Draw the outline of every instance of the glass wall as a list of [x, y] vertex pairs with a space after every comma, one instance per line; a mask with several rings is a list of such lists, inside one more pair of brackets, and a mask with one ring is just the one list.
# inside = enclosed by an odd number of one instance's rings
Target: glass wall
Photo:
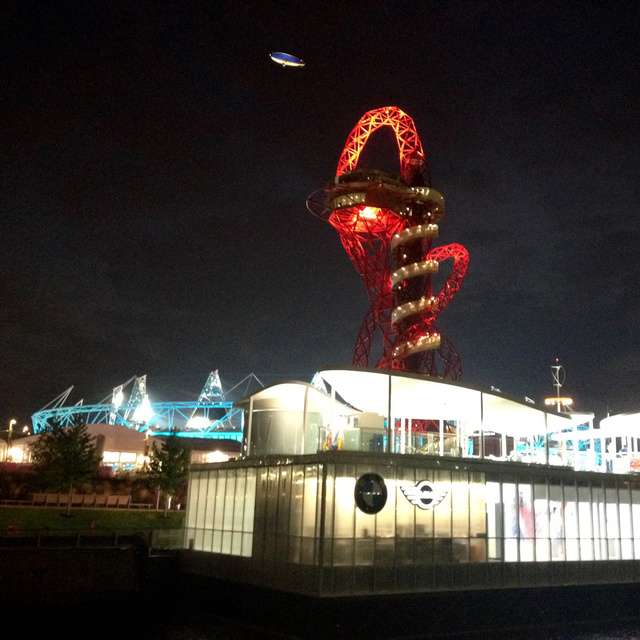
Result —
[[[531, 466], [529, 474], [494, 472], [490, 464], [479, 462], [436, 467], [416, 464], [407, 457], [395, 456], [392, 463], [375, 464], [375, 456], [356, 456], [346, 453], [328, 461], [283, 460], [279, 465], [266, 458], [256, 467], [228, 464], [199, 466], [192, 471], [186, 521], [186, 546], [193, 550], [247, 558], [268, 585], [270, 575], [281, 587], [296, 579], [308, 586], [322, 574], [323, 588], [335, 593], [378, 591], [409, 591], [421, 588], [455, 588], [452, 576], [459, 575], [460, 585], [491, 574], [494, 580], [512, 574], [492, 573], [489, 565], [509, 563], [519, 564], [518, 576], [526, 565], [611, 560], [640, 560], [640, 546], [634, 533], [640, 531], [640, 485], [629, 478], [616, 478], [599, 474], [537, 473]], [[365, 474], [377, 474], [383, 479], [387, 497], [384, 507], [376, 514], [365, 513], [355, 503], [356, 482]], [[411, 489], [426, 484], [437, 499], [426, 505], [411, 497]], [[479, 573], [472, 565], [488, 565]], [[467, 566], [463, 574], [454, 568]], [[535, 576], [535, 569], [522, 576]]]
[[296, 455], [338, 450], [383, 453], [416, 454], [445, 457], [504, 460], [528, 463], [573, 466], [582, 470], [615, 470], [599, 453], [603, 440], [589, 424], [578, 424], [568, 415], [548, 412], [496, 392], [491, 393], [433, 379], [375, 371], [338, 370], [318, 373], [314, 379], [314, 386], [299, 382], [282, 383], [262, 390], [241, 402], [245, 413], [244, 454], [250, 456], [287, 454]]
[[250, 557], [252, 556], [256, 486], [256, 468], [251, 468], [228, 469], [197, 471], [190, 474], [186, 522], [186, 539], [187, 547], [195, 550]]
[[506, 562], [639, 559], [640, 547], [634, 537], [634, 532], [640, 524], [640, 485], [631, 487], [625, 479], [618, 487], [612, 478], [604, 485], [599, 481], [591, 482], [585, 479], [564, 481], [553, 477], [545, 479], [513, 478], [506, 476], [500, 480], [491, 478], [486, 484], [489, 561], [500, 560]]
[[[186, 528], [187, 545], [193, 549], [233, 555], [259, 555], [294, 563], [333, 566], [371, 565], [388, 561], [394, 564], [558, 561], [640, 559], [640, 545], [634, 532], [640, 531], [640, 487], [625, 479], [605, 478], [606, 482], [554, 477], [499, 476], [464, 470], [426, 469], [410, 465], [370, 465], [352, 461], [341, 464], [300, 464], [202, 470], [191, 473]], [[365, 473], [376, 473], [385, 479], [388, 496], [384, 509], [375, 515], [365, 514], [354, 503], [355, 480]], [[443, 499], [431, 509], [422, 509], [409, 502], [402, 489], [426, 480], [444, 493]], [[325, 487], [325, 501], [322, 505], [323, 482]]]

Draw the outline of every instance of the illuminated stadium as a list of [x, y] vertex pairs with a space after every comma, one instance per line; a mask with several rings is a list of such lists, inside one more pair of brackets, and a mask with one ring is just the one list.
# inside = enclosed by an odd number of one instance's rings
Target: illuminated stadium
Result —
[[40, 432], [53, 422], [59, 422], [63, 427], [72, 424], [79, 418], [87, 424], [108, 424], [123, 425], [134, 430], [147, 432], [151, 435], [166, 435], [173, 433], [186, 437], [240, 440], [242, 431], [242, 410], [233, 407], [234, 401], [263, 385], [254, 374], [250, 374], [225, 392], [222, 387], [218, 370], [210, 373], [196, 401], [151, 401], [147, 389], [147, 376], [134, 376], [123, 384], [115, 386], [112, 393], [97, 404], [85, 404], [82, 400], [76, 404], [66, 405], [73, 387], [69, 388], [31, 417], [35, 434]]

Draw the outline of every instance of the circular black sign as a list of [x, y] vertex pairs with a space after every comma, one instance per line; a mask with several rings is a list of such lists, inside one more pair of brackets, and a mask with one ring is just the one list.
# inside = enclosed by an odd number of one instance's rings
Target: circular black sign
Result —
[[368, 514], [375, 514], [381, 511], [385, 505], [387, 500], [387, 489], [384, 481], [382, 477], [375, 473], [366, 473], [359, 477], [355, 486], [354, 496], [356, 504], [361, 511]]

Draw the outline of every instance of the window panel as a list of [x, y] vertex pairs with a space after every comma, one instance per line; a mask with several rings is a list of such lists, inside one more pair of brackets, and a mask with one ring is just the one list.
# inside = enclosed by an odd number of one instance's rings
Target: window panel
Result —
[[619, 516], [621, 547], [621, 555], [622, 559], [634, 559], [631, 511], [631, 501], [630, 490], [628, 486], [622, 487], [621, 485], [618, 490], [619, 508]]
[[290, 527], [291, 484], [291, 467], [283, 466], [278, 468], [279, 475], [278, 490], [277, 515], [277, 530], [280, 535], [284, 536], [288, 534]]
[[446, 496], [438, 505], [433, 508], [434, 518], [434, 536], [437, 538], [451, 538], [451, 522], [452, 504], [451, 475], [449, 471], [437, 471], [435, 474], [435, 485], [442, 485], [438, 488], [448, 489]]
[[548, 488], [546, 482], [536, 481], [533, 486], [534, 513], [535, 531], [535, 555], [536, 561], [543, 562], [551, 561], [550, 519]]
[[233, 522], [236, 481], [237, 469], [229, 469], [227, 472], [227, 479], [225, 489], [225, 498], [223, 522], [223, 528], [226, 532], [232, 530]]
[[319, 470], [317, 465], [307, 466], [305, 470], [304, 481], [303, 513], [302, 520], [302, 535], [311, 537], [316, 535], [316, 510], [317, 496], [319, 481], [318, 483]]
[[199, 490], [202, 473], [193, 473], [190, 478], [190, 484], [189, 488], [190, 494], [190, 498], [188, 507], [186, 527], [195, 527], [197, 520], [197, 512], [201, 502], [199, 498]]
[[521, 481], [518, 484], [518, 524], [520, 540], [520, 561], [525, 562], [531, 562], [535, 559], [534, 550], [535, 526], [532, 499], [532, 491], [531, 484]]
[[575, 561], [580, 559], [579, 546], [578, 523], [577, 504], [577, 490], [574, 484], [568, 484], [564, 486], [565, 508], [565, 541], [566, 559]]
[[304, 491], [304, 467], [300, 465], [292, 467], [291, 492], [290, 523], [289, 534], [292, 536], [300, 536], [302, 532], [302, 522]]
[[218, 472], [213, 470], [205, 474], [208, 476], [208, 480], [202, 482], [199, 500], [201, 505], [200, 508], [204, 513], [204, 521], [203, 526], [208, 529], [214, 529], [214, 518], [215, 504], [216, 488]]
[[593, 543], [593, 526], [592, 519], [591, 490], [589, 486], [578, 486], [578, 520], [580, 536], [580, 560], [594, 560]]
[[565, 553], [564, 538], [565, 534], [564, 523], [563, 495], [562, 486], [557, 480], [549, 483], [549, 517], [552, 561], [565, 560]]
[[594, 532], [594, 556], [596, 560], [607, 559], [607, 554], [606, 539], [607, 535], [604, 498], [604, 487], [597, 485], [592, 485], [592, 505]]
[[396, 524], [395, 523], [396, 535], [400, 538], [413, 538], [415, 533], [415, 522], [417, 511], [423, 511], [417, 508], [402, 494], [401, 485], [409, 485], [413, 486], [416, 482], [415, 477], [415, 469], [402, 467], [397, 469], [397, 480], [394, 484], [395, 486], [396, 508], [395, 512]]
[[503, 511], [504, 533], [505, 538], [518, 538], [518, 500], [516, 490], [516, 484], [513, 482], [503, 482], [502, 487], [503, 505], [502, 503]]
[[605, 491], [607, 539], [608, 559], [620, 559], [620, 533], [618, 516], [617, 491], [615, 487], [607, 487]]
[[487, 520], [488, 558], [491, 561], [501, 560], [503, 556], [502, 552], [503, 522], [503, 516], [501, 502], [501, 483], [493, 481], [487, 481], [486, 486]]
[[224, 504], [224, 498], [226, 490], [226, 470], [219, 470], [216, 485], [215, 503], [214, 524], [214, 529], [220, 530], [223, 528]]
[[244, 506], [246, 499], [246, 469], [238, 469], [236, 476], [236, 484], [233, 504], [233, 508], [232, 531], [242, 531], [244, 512]]
[[335, 522], [334, 527], [333, 536], [337, 538], [354, 538], [354, 501], [355, 479], [352, 477], [336, 477], [334, 486], [335, 490], [334, 496], [335, 504], [334, 516]]
[[633, 488], [631, 493], [632, 505], [632, 518], [633, 530], [635, 534], [634, 543], [634, 554], [636, 559], [640, 559], [640, 489]]
[[480, 473], [470, 473], [469, 515], [470, 537], [486, 537], [487, 533], [487, 507], [485, 495], [486, 495], [484, 474]]
[[469, 485], [468, 474], [464, 472], [454, 472], [452, 478], [451, 493], [452, 499], [452, 536], [455, 538], [468, 538], [469, 534]]

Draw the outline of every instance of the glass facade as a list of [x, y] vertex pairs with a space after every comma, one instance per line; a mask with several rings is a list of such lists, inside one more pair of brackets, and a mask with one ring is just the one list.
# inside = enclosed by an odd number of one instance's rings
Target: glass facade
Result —
[[316, 595], [339, 595], [640, 581], [640, 477], [631, 472], [640, 448], [628, 423], [620, 434], [617, 423], [606, 429], [593, 429], [591, 414], [566, 415], [545, 411], [526, 402], [462, 385], [398, 372], [337, 369], [320, 372], [312, 384], [290, 382], [268, 387], [244, 399], [243, 460], [192, 467], [185, 544], [193, 553], [192, 569], [260, 585]]
[[210, 552], [241, 556], [251, 557], [253, 552], [256, 482], [256, 468], [241, 468], [239, 469], [213, 470], [191, 473], [189, 484], [189, 494], [186, 527], [189, 548]]
[[334, 370], [317, 374], [314, 385], [290, 382], [263, 389], [241, 403], [245, 415], [244, 454], [250, 456], [281, 454], [312, 454], [322, 451], [346, 451], [411, 454], [445, 457], [487, 459], [573, 467], [579, 470], [608, 471], [621, 463], [603, 455], [604, 441], [601, 431], [592, 429], [592, 414], [560, 414], [547, 411], [495, 392], [487, 392], [430, 378], [377, 371]]
[[[260, 460], [260, 464], [226, 463], [196, 467], [191, 474], [185, 545], [192, 550], [246, 558], [255, 568], [248, 580], [298, 591], [343, 594], [449, 589], [503, 584], [506, 575], [500, 566], [597, 564], [606, 560], [640, 560], [640, 547], [634, 533], [640, 533], [640, 484], [631, 479], [592, 473], [525, 473], [496, 473], [495, 464], [480, 461], [470, 465], [431, 465], [398, 455], [380, 459], [343, 453], [307, 460]], [[357, 508], [354, 498], [357, 478], [373, 472], [383, 478], [387, 491], [386, 505], [372, 516]], [[412, 504], [401, 489], [426, 481], [445, 495], [439, 503], [427, 509]], [[537, 576], [519, 571], [509, 586], [536, 584]], [[587, 579], [580, 573], [572, 578], [561, 572], [562, 581]]]

